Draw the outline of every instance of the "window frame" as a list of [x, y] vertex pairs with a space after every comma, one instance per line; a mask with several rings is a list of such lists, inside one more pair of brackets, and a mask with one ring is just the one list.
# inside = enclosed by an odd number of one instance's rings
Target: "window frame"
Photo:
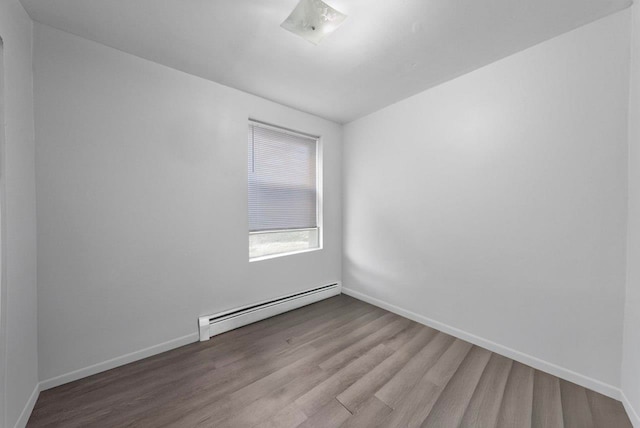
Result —
[[[272, 124], [251, 118], [248, 118], [248, 124], [252, 126], [256, 126], [291, 135], [314, 139], [316, 143], [316, 228], [301, 228], [283, 229], [259, 231], [250, 231], [247, 226], [248, 233], [247, 238], [249, 238], [253, 235], [282, 232], [290, 232], [310, 230], [317, 230], [318, 242], [317, 247], [255, 257], [251, 257], [250, 248], [249, 244], [249, 263], [293, 255], [313, 252], [322, 250], [324, 245], [323, 208], [323, 167], [324, 163], [323, 154], [323, 140], [321, 135], [317, 135]], [[247, 181], [247, 193], [249, 187]]]

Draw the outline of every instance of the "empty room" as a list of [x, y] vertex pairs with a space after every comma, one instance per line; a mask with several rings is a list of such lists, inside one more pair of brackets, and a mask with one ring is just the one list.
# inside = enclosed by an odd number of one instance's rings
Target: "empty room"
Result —
[[0, 0], [0, 428], [160, 427], [299, 428], [321, 427], [640, 428], [640, 4], [621, 0]]

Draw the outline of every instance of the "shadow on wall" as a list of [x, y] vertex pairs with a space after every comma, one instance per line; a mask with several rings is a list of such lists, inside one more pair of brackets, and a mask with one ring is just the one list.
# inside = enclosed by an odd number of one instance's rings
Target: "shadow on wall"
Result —
[[2, 37], [0, 37], [0, 427], [7, 423], [4, 419], [6, 414], [5, 408], [6, 386], [6, 326], [7, 322], [6, 311], [7, 289], [6, 285], [5, 262], [5, 256], [6, 252], [4, 247], [5, 235], [4, 218], [5, 220], [4, 208], [5, 204], [4, 197], [5, 166], [4, 162], [5, 156], [5, 129], [4, 106], [5, 101], [4, 96], [4, 43]]

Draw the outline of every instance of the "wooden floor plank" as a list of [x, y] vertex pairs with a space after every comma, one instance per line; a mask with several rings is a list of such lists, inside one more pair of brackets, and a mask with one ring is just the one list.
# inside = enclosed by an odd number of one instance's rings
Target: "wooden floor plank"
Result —
[[[196, 425], [201, 425], [214, 426], [217, 428], [225, 428], [248, 427], [253, 426], [276, 415], [280, 410], [285, 408], [299, 397], [311, 389], [319, 382], [327, 378], [327, 374], [323, 371], [316, 368], [307, 375], [296, 377], [290, 382], [278, 390], [262, 395], [260, 399], [254, 401], [247, 405], [235, 404], [241, 401], [238, 395], [235, 399], [236, 403], [227, 410], [228, 415], [225, 419], [208, 417], [205, 419], [201, 419]], [[178, 422], [175, 426], [191, 426], [195, 424]]]
[[532, 426], [536, 428], [562, 428], [564, 424], [559, 379], [546, 373], [536, 370], [534, 378], [534, 385], [532, 415]]
[[[172, 405], [164, 407], [162, 413], [150, 411], [156, 407], [147, 408], [139, 406], [137, 410], [147, 410], [142, 413], [137, 413], [135, 409], [128, 412], [122, 412], [122, 407], [118, 407], [119, 412], [112, 412], [107, 415], [94, 413], [86, 418], [81, 425], [88, 425], [99, 422], [111, 426], [123, 426], [129, 416], [134, 415], [139, 425], [158, 426], [160, 422], [176, 424], [186, 418], [190, 421], [202, 419], [217, 420], [225, 417], [240, 406], [247, 405], [289, 382], [292, 377], [305, 377], [310, 375], [315, 368], [307, 363], [314, 360], [316, 351], [309, 347], [299, 352], [283, 357], [275, 367], [279, 367], [276, 371], [272, 367], [265, 367], [256, 361], [244, 370], [235, 370], [228, 374], [224, 373], [223, 379], [213, 379], [218, 387], [211, 387], [207, 384], [206, 377], [198, 382], [198, 388], [194, 388], [190, 391], [188, 396], [177, 396]], [[144, 402], [150, 402], [149, 397], [144, 397]]]
[[299, 425], [299, 428], [319, 428], [338, 427], [348, 420], [351, 416], [351, 413], [339, 403], [336, 399], [333, 399], [328, 402], [311, 417], [309, 417], [306, 421]]
[[567, 381], [560, 380], [561, 397], [563, 410], [564, 424], [564, 428], [595, 428], [585, 388], [579, 386]]
[[438, 360], [435, 365], [431, 367], [425, 376], [425, 380], [430, 382], [440, 387], [444, 388], [447, 384], [473, 346], [472, 344], [456, 338], [449, 348], [442, 355]]
[[343, 391], [391, 355], [392, 351], [384, 345], [380, 344], [346, 366], [312, 389], [294, 402], [304, 411], [307, 416], [311, 416], [329, 401], [335, 398], [339, 393]]
[[268, 419], [255, 425], [255, 428], [293, 428], [297, 427], [308, 419], [304, 413], [295, 403], [291, 403]]
[[532, 426], [632, 427], [621, 403], [495, 354], [486, 361], [488, 352], [468, 343], [347, 296], [338, 296], [214, 337], [209, 342], [195, 343], [41, 393], [28, 423], [28, 427], [189, 427], [193, 426], [283, 428], [306, 427], [365, 427], [442, 426], [483, 427], [487, 426], [528, 428]]
[[371, 428], [377, 426], [387, 415], [391, 413], [392, 409], [383, 403], [373, 395], [359, 408], [359, 410], [349, 418], [347, 420], [340, 428]]
[[474, 346], [462, 363], [456, 370], [453, 376], [449, 381], [425, 420], [421, 426], [430, 428], [449, 427], [455, 427], [459, 426], [462, 420], [482, 375], [491, 357], [491, 352], [480, 347]]
[[497, 428], [510, 428], [515, 427], [530, 428], [532, 419], [533, 390], [534, 386], [534, 369], [518, 362], [513, 362], [506, 384], [497, 424]]
[[627, 415], [621, 402], [617, 401], [593, 391], [587, 390], [587, 397], [595, 426], [600, 427], [632, 428], [632, 425]]
[[[311, 354], [308, 358], [304, 358], [254, 382], [216, 401], [203, 400], [199, 401], [200, 406], [191, 408], [189, 412], [175, 421], [175, 426], [194, 426], [202, 424], [213, 424], [222, 426], [221, 420], [235, 420], [233, 416], [242, 416], [246, 412], [253, 414], [263, 411], [258, 405], [258, 411], [254, 411], [255, 403], [265, 397], [271, 400], [271, 404], [282, 403], [273, 413], [282, 408], [313, 387], [318, 382], [326, 378], [326, 374], [320, 369], [309, 363], [313, 357]], [[238, 423], [237, 426], [248, 425], [245, 423]]]
[[389, 313], [384, 314], [373, 314], [365, 325], [355, 328], [345, 325], [339, 327], [332, 330], [330, 334], [323, 334], [318, 337], [311, 338], [306, 342], [318, 348], [327, 345], [334, 345], [335, 352], [339, 352], [348, 346], [375, 332], [394, 320], [397, 319], [397, 315]]
[[365, 306], [354, 305], [340, 307], [327, 312], [325, 316], [317, 316], [303, 323], [300, 323], [285, 330], [281, 330], [271, 334], [278, 334], [279, 338], [283, 339], [289, 344], [294, 345], [298, 345], [314, 339], [320, 334], [328, 328], [338, 328], [343, 326], [346, 320], [352, 320], [366, 313], [375, 313], [380, 314], [380, 311], [372, 311]]
[[426, 330], [430, 331], [434, 336], [437, 332], [435, 330], [423, 325], [410, 321], [409, 326], [390, 338], [385, 340], [383, 343], [388, 347], [394, 350], [398, 350], [422, 331]]
[[428, 328], [423, 328], [407, 343], [388, 358], [344, 391], [337, 396], [338, 400], [348, 409], [353, 413], [356, 413], [361, 405], [368, 401], [376, 392], [381, 387], [401, 369], [420, 349], [424, 348], [431, 339], [438, 333], [433, 330]]
[[408, 363], [382, 387], [375, 394], [379, 399], [390, 407], [395, 408], [402, 399], [437, 361], [441, 356], [454, 341], [452, 337], [443, 333], [438, 333], [435, 338], [428, 343], [420, 352], [410, 359]]
[[409, 326], [409, 320], [402, 318], [398, 318], [386, 326], [335, 354], [320, 364], [321, 369], [328, 371], [334, 371], [347, 364], [365, 351], [374, 347], [387, 339], [392, 337]]
[[459, 427], [478, 428], [492, 428], [496, 426], [504, 392], [507, 381], [514, 360], [512, 360], [494, 353], [488, 363], [475, 391]]
[[473, 346], [469, 343], [456, 339], [437, 361], [408, 393], [402, 397], [399, 403], [382, 423], [383, 426], [396, 427], [419, 427], [429, 415], [431, 410], [449, 381]]

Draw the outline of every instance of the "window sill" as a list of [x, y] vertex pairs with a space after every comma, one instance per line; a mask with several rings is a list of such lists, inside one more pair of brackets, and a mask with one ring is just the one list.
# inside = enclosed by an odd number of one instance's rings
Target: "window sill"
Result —
[[322, 246], [317, 248], [314, 248], [295, 251], [285, 253], [281, 253], [263, 256], [251, 258], [249, 259], [249, 263], [266, 260], [293, 255], [313, 252], [322, 250]]

